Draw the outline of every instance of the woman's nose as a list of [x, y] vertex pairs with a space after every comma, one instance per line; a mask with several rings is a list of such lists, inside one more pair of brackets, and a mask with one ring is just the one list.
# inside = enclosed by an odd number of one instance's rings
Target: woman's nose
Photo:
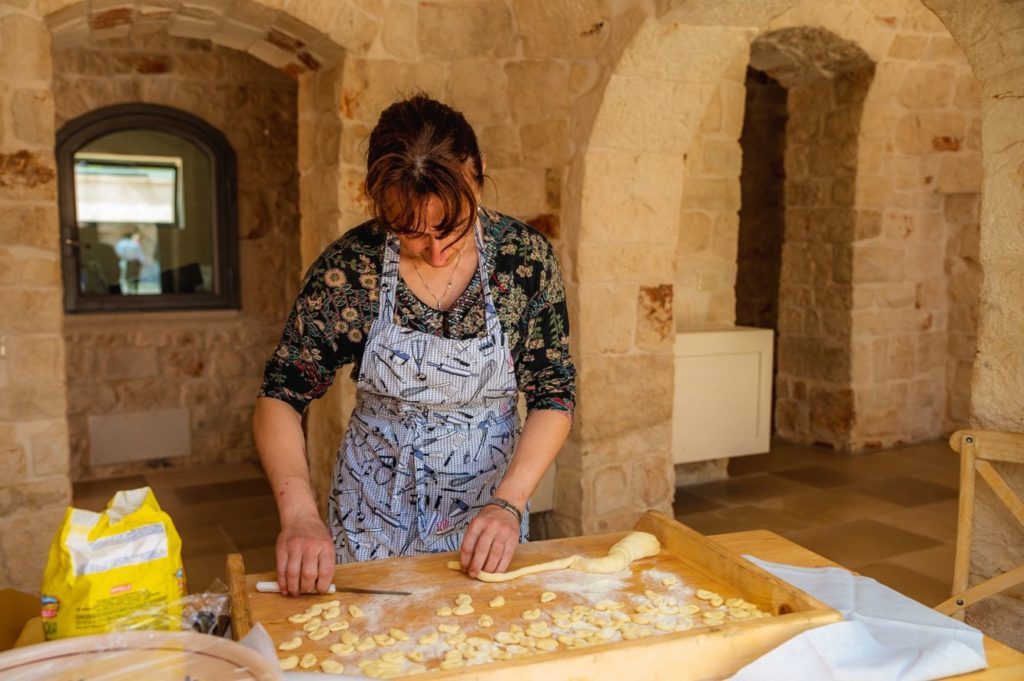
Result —
[[444, 246], [441, 241], [434, 239], [430, 239], [429, 254], [430, 263], [435, 266], [441, 266], [445, 264], [445, 257]]

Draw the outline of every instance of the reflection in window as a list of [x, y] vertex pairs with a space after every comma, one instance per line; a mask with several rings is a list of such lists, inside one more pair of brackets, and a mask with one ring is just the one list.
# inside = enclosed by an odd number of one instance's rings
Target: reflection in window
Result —
[[85, 247], [80, 282], [82, 294], [162, 294], [158, 226], [179, 227], [179, 181], [182, 165], [181, 157], [149, 157], [79, 152], [75, 156], [75, 195], [80, 234]]
[[57, 152], [61, 165], [62, 223], [65, 234], [65, 270], [66, 306], [69, 310], [152, 309], [237, 306], [234, 260], [238, 251], [235, 244], [233, 154], [220, 133], [182, 112], [144, 105], [128, 105], [124, 123], [118, 126], [117, 116], [94, 112], [67, 125]]

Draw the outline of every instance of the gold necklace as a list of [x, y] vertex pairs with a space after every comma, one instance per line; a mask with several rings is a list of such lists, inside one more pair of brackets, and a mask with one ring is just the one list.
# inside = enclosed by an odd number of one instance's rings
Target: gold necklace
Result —
[[457, 255], [455, 263], [441, 296], [434, 293], [422, 275], [416, 263], [416, 258], [412, 259], [414, 270], [426, 290], [436, 301], [435, 309], [445, 311], [442, 307], [442, 301], [448, 294], [453, 285], [454, 276], [458, 269], [461, 257], [468, 243], [467, 237]]

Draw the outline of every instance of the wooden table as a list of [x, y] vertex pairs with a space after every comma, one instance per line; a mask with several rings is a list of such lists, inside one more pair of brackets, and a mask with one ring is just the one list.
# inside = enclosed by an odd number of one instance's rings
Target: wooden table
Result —
[[[738, 554], [749, 554], [765, 560], [807, 567], [843, 567], [798, 545], [773, 532], [760, 530], [709, 536], [709, 539]], [[989, 666], [988, 670], [952, 677], [958, 680], [1011, 681], [1019, 681], [1024, 678], [1024, 654], [987, 636], [983, 639]]]

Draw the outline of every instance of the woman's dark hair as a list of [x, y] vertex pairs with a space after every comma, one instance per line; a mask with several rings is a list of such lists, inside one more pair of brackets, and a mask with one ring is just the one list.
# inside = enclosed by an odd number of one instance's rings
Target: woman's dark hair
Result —
[[433, 231], [442, 238], [461, 228], [465, 231], [472, 226], [477, 207], [475, 191], [482, 187], [484, 178], [482, 160], [475, 132], [461, 113], [421, 93], [393, 104], [383, 111], [369, 138], [367, 162], [366, 193], [370, 201], [372, 214], [379, 224], [394, 233], [405, 234], [418, 232], [417, 212], [431, 195], [440, 201], [443, 211], [442, 219]]

